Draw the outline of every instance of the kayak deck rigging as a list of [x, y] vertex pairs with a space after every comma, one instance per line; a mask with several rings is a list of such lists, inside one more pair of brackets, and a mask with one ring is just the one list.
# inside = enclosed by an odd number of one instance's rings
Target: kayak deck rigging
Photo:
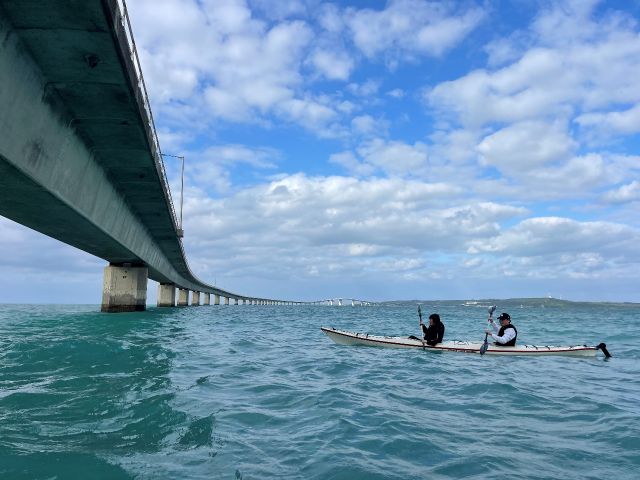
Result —
[[[371, 335], [364, 333], [350, 332], [329, 327], [321, 327], [322, 331], [337, 344], [346, 345], [354, 345], [375, 346], [389, 348], [419, 348], [430, 351], [473, 353], [479, 354], [483, 342], [460, 341], [456, 340], [444, 341], [433, 346], [428, 345], [424, 340], [401, 337]], [[573, 346], [554, 346], [520, 345], [508, 347], [489, 344], [485, 354], [490, 355], [509, 355], [542, 356], [556, 355], [565, 356], [595, 357], [599, 349], [609, 356], [605, 344], [594, 346], [581, 345]]]

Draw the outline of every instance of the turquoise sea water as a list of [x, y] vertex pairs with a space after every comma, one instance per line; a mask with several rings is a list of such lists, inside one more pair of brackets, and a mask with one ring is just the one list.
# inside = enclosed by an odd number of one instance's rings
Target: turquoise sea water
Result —
[[[321, 325], [379, 334], [418, 334], [415, 305], [363, 307], [291, 306], [221, 306], [156, 309], [134, 314], [100, 314], [95, 306], [0, 306], [0, 478], [25, 479], [107, 478], [112, 479], [390, 479], [437, 478], [640, 479], [640, 306], [566, 304], [554, 307], [535, 301], [498, 304], [498, 311], [509, 311], [518, 330], [520, 343], [574, 344], [606, 342], [614, 358], [597, 359], [494, 357], [462, 354], [338, 346], [319, 331]], [[435, 302], [422, 306], [425, 313], [439, 311], [447, 327], [446, 339], [482, 339], [487, 309], [461, 306], [459, 302]]]

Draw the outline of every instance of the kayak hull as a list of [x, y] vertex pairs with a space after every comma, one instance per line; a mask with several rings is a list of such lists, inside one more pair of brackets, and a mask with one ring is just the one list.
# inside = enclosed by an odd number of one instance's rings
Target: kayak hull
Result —
[[[344, 331], [329, 327], [321, 327], [322, 331], [337, 344], [346, 345], [352, 345], [373, 346], [387, 348], [417, 348], [433, 352], [451, 352], [479, 354], [483, 342], [455, 341], [445, 341], [431, 347], [421, 340], [417, 340], [403, 337], [380, 336]], [[496, 346], [490, 343], [485, 355], [553, 356], [595, 357], [597, 353], [597, 347], [584, 345], [578, 346], [550, 346], [518, 345], [511, 347]]]

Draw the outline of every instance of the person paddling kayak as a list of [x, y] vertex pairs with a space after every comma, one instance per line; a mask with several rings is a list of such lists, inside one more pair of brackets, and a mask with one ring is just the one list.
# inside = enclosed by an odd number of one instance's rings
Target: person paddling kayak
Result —
[[420, 325], [424, 335], [424, 339], [428, 345], [433, 346], [443, 341], [445, 327], [441, 320], [439, 314], [434, 313], [429, 316], [429, 326], [427, 327], [422, 323], [422, 319], [420, 319]]
[[502, 313], [498, 318], [501, 326], [499, 330], [491, 315], [488, 319], [493, 330], [493, 332], [489, 330], [485, 330], [495, 341], [495, 345], [500, 346], [515, 346], [517, 337], [517, 330], [511, 323], [510, 315], [507, 313]]

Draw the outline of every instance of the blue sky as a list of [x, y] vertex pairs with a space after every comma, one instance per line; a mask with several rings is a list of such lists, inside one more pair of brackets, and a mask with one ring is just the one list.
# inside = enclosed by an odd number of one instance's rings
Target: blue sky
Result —
[[[640, 185], [640, 43], [640, 2], [502, 0], [439, 2], [415, 0], [342, 2], [249, 0], [129, 0], [128, 5], [163, 152], [186, 156], [185, 245], [191, 265], [199, 277], [243, 294], [305, 300], [343, 296], [382, 300], [539, 296], [550, 295], [567, 299], [640, 301], [640, 231], [639, 227]], [[35, 289], [41, 301], [99, 303], [102, 262], [2, 219], [0, 266], [9, 274], [0, 284], [0, 301], [27, 301]], [[179, 164], [166, 158], [174, 199], [179, 198]], [[47, 280], [53, 274], [65, 277], [52, 288]]]

